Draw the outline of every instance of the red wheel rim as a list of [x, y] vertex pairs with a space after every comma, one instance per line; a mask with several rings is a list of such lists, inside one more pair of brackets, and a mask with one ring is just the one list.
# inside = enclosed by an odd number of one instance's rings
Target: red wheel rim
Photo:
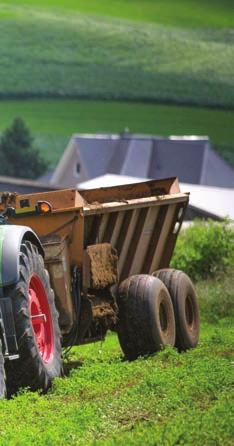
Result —
[[29, 289], [29, 305], [31, 320], [32, 325], [34, 334], [40, 354], [44, 362], [48, 362], [52, 359], [54, 351], [54, 338], [52, 322], [51, 314], [49, 305], [47, 297], [44, 286], [40, 278], [35, 274], [30, 278]]

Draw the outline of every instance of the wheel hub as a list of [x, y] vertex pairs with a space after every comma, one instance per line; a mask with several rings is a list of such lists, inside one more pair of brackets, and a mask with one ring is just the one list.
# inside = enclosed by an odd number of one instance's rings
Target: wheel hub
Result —
[[52, 359], [54, 351], [54, 340], [52, 322], [51, 314], [49, 306], [45, 289], [41, 280], [36, 274], [33, 274], [30, 280], [29, 287], [29, 306], [32, 326], [34, 334], [40, 354], [42, 358], [45, 363], [49, 362]]

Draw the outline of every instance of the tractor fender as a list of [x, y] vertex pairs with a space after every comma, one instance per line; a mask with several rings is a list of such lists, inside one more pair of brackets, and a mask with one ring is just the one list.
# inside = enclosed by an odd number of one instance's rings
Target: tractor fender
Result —
[[0, 225], [0, 287], [12, 285], [18, 282], [19, 278], [19, 270], [20, 248], [22, 243], [27, 240], [31, 242], [36, 245], [41, 255], [44, 257], [44, 252], [42, 246], [38, 237], [31, 228], [26, 226], [14, 225], [9, 225]]

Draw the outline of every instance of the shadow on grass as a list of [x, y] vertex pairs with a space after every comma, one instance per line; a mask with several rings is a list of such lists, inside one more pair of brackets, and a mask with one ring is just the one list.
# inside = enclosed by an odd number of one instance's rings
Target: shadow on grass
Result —
[[69, 376], [70, 372], [74, 369], [79, 368], [83, 366], [84, 361], [76, 360], [66, 360], [65, 362], [64, 360], [63, 366], [64, 372], [64, 376]]

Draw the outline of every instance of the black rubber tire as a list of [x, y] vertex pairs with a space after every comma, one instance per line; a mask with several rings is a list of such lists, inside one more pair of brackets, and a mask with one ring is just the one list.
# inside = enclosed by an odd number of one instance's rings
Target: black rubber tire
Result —
[[140, 356], [144, 356], [160, 350], [164, 345], [168, 344], [174, 346], [175, 338], [175, 323], [173, 307], [169, 294], [165, 286], [160, 280], [149, 275], [136, 275], [128, 278], [121, 283], [118, 289], [117, 303], [119, 309], [117, 331], [120, 344], [125, 356], [129, 360], [133, 360]]
[[6, 377], [4, 363], [4, 358], [2, 350], [2, 343], [0, 339], [0, 399], [2, 399], [6, 397]]
[[163, 269], [153, 273], [153, 276], [159, 278], [166, 286], [170, 294], [173, 303], [176, 325], [176, 339], [175, 346], [181, 351], [196, 347], [198, 343], [199, 337], [200, 322], [198, 301], [194, 287], [189, 277], [184, 272], [173, 269]]
[[[58, 320], [58, 313], [55, 306], [54, 293], [50, 285], [49, 275], [44, 266], [44, 261], [36, 246], [27, 241], [21, 245], [20, 256], [20, 277], [18, 283], [8, 290], [8, 294], [11, 298], [12, 302], [19, 353], [19, 359], [12, 361], [6, 361], [7, 390], [9, 395], [13, 394], [21, 387], [28, 387], [32, 390], [41, 389], [45, 391], [50, 387], [53, 378], [61, 376], [62, 372], [61, 345], [61, 335]], [[32, 274], [36, 274], [39, 278], [45, 291], [49, 307], [52, 324], [52, 329], [54, 340], [54, 346], [52, 358], [47, 362], [44, 361], [38, 347], [31, 321], [29, 305], [29, 285]]]

